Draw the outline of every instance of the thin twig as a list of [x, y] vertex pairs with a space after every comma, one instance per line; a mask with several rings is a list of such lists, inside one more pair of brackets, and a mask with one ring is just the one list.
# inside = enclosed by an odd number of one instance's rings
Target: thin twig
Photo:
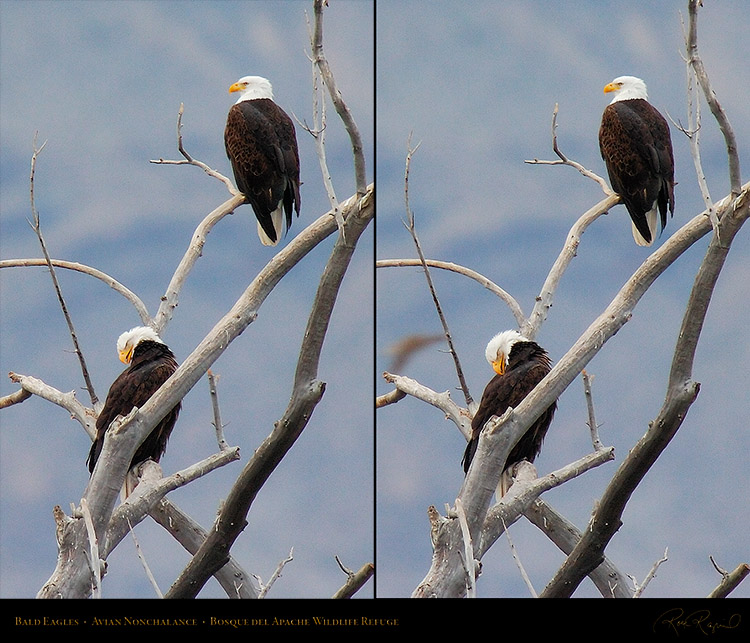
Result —
[[[633, 598], [639, 598], [643, 593], [646, 587], [655, 576], [658, 569], [662, 564], [668, 560], [668, 548], [666, 548], [663, 556], [660, 560], [656, 561], [644, 580], [640, 585], [636, 583], [636, 587]], [[635, 578], [631, 578], [635, 583]]]
[[[121, 295], [134, 306], [144, 325], [150, 325], [151, 318], [145, 305], [139, 297], [129, 289], [109, 275], [93, 267], [70, 261], [51, 259], [52, 265], [56, 267], [79, 272], [93, 277], [101, 281]], [[0, 269], [14, 267], [48, 267], [49, 263], [46, 259], [30, 258], [26, 259], [12, 259], [0, 260]]]
[[[701, 114], [701, 104], [698, 96], [694, 97], [697, 80], [696, 70], [688, 56], [683, 57], [686, 64], [687, 88], [687, 114], [688, 124], [687, 128], [676, 125], [688, 138], [699, 187], [706, 209], [716, 234], [719, 229], [719, 222], [715, 211], [705, 175], [702, 166], [700, 150]], [[681, 20], [686, 49], [690, 50], [689, 36], [686, 32], [684, 22], [681, 15]]]
[[209, 392], [212, 404], [214, 419], [213, 424], [215, 429], [218, 446], [220, 450], [228, 449], [228, 445], [225, 439], [223, 431], [224, 426], [222, 423], [218, 397], [217, 385], [219, 376], [214, 374], [209, 368], [207, 375], [209, 386]]
[[193, 165], [200, 168], [209, 175], [219, 180], [224, 183], [231, 194], [235, 196], [240, 194], [230, 179], [204, 163], [195, 159], [188, 153], [183, 144], [182, 127], [182, 118], [184, 111], [184, 104], [181, 103], [178, 111], [177, 124], [177, 129], [178, 149], [184, 158], [184, 160], [168, 160], [161, 158], [148, 161], [153, 164], [174, 165]]
[[591, 436], [593, 447], [595, 451], [604, 448], [602, 443], [600, 440], [598, 430], [599, 426], [596, 421], [591, 386], [593, 380], [593, 376], [590, 376], [585, 369], [582, 372], [582, 377], [584, 388], [584, 393], [587, 405], [588, 417], [589, 418], [587, 423], [590, 429]]
[[610, 187], [604, 179], [586, 168], [581, 164], [575, 161], [570, 160], [560, 149], [557, 140], [557, 126], [558, 104], [556, 103], [553, 111], [552, 122], [552, 136], [553, 150], [560, 160], [552, 160], [554, 161], [535, 159], [527, 160], [523, 161], [528, 164], [549, 165], [566, 165], [574, 168], [579, 171], [582, 175], [593, 180], [598, 183], [607, 196], [614, 194]]
[[138, 557], [143, 567], [147, 577], [158, 598], [163, 598], [163, 595], [143, 553], [136, 535], [130, 522], [128, 521], [130, 531], [136, 551]]
[[521, 307], [515, 298], [499, 286], [483, 275], [467, 267], [451, 262], [437, 260], [425, 259], [424, 263], [418, 259], [385, 259], [376, 261], [375, 268], [423, 266], [426, 262], [427, 266], [453, 272], [473, 279], [497, 296], [509, 307], [519, 327], [526, 323], [526, 318]]
[[527, 573], [521, 561], [514, 544], [511, 538], [510, 533], [503, 521], [503, 529], [513, 558], [518, 568], [522, 578], [533, 598], [537, 598], [538, 594], [534, 588], [530, 578]]
[[36, 133], [34, 139], [34, 150], [31, 161], [30, 184], [30, 197], [33, 222], [30, 224], [38, 239], [50, 273], [55, 291], [67, 324], [80, 365], [85, 383], [85, 388], [89, 393], [93, 407], [98, 406], [98, 400], [87, 368], [85, 359], [79, 345], [77, 335], [60, 287], [41, 229], [40, 218], [35, 203], [34, 180], [37, 158], [46, 145], [46, 141], [40, 148], [36, 148]]
[[725, 140], [727, 150], [730, 187], [730, 193], [735, 199], [742, 190], [742, 184], [737, 141], [733, 129], [726, 113], [720, 104], [711, 86], [708, 74], [698, 53], [698, 10], [702, 4], [702, 0], [689, 0], [688, 6], [689, 14], [689, 22], [687, 52], [703, 94]]
[[276, 581], [281, 577], [281, 573], [286, 564], [293, 561], [293, 548], [291, 548], [288, 557], [284, 559], [278, 564], [276, 569], [267, 584], [263, 585], [259, 594], [259, 598], [265, 598], [268, 592]]
[[321, 76], [329, 92], [332, 102], [350, 137], [354, 159], [355, 181], [357, 194], [361, 197], [366, 193], [367, 189], [365, 160], [361, 136], [352, 114], [337, 87], [335, 79], [323, 49], [323, 13], [327, 0], [314, 0], [314, 13], [315, 17], [312, 47], [313, 58], [320, 71]]
[[412, 156], [419, 147], [418, 143], [416, 147], [411, 148], [411, 136], [410, 136], [406, 159], [404, 184], [405, 198], [405, 204], [407, 220], [404, 224], [411, 236], [416, 248], [428, 285], [433, 301], [445, 335], [449, 350], [454, 362], [460, 387], [464, 394], [467, 405], [471, 410], [473, 404], [473, 400], [470, 394], [462, 369], [458, 355], [454, 347], [451, 333], [438, 298], [426, 259], [422, 250], [416, 230], [415, 217], [409, 203], [409, 175]]
[[[313, 123], [313, 128], [305, 126], [305, 129], [314, 137], [323, 182], [329, 201], [330, 206], [338, 225], [339, 231], [343, 234], [344, 226], [330, 171], [328, 167], [325, 146], [325, 139], [327, 127], [327, 116], [325, 95], [322, 90], [321, 83], [325, 84], [322, 76], [322, 72], [317, 60], [310, 54], [313, 91], [313, 111], [312, 115]], [[315, 13], [315, 28], [311, 27], [307, 18], [308, 34], [312, 50], [316, 48], [316, 38], [318, 33], [322, 33], [322, 12]], [[322, 42], [320, 46], [322, 51]]]

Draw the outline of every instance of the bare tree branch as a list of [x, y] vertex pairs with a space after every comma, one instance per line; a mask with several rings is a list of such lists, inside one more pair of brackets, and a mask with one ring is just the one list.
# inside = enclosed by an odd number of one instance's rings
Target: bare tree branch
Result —
[[367, 184], [364, 151], [361, 135], [350, 110], [344, 101], [338, 88], [333, 74], [323, 49], [323, 15], [324, 7], [328, 3], [324, 0], [314, 0], [314, 29], [312, 47], [313, 58], [327, 87], [333, 104], [349, 135], [352, 147], [354, 162], [356, 191], [359, 196], [364, 196], [367, 190]]
[[[565, 554], [569, 554], [581, 537], [581, 533], [576, 526], [557, 512], [543, 500], [538, 498], [524, 512], [525, 517], [547, 535], [554, 544]], [[603, 597], [608, 598], [632, 598], [634, 591], [627, 576], [621, 573], [607, 557], [589, 576]]]
[[[260, 488], [281, 459], [292, 446], [304, 428], [325, 389], [325, 384], [317, 380], [317, 370], [320, 353], [339, 286], [347, 268], [358, 239], [374, 215], [373, 191], [373, 187], [363, 199], [353, 196], [341, 206], [345, 217], [346, 235], [339, 235], [328, 263], [324, 271], [308, 322], [295, 376], [294, 386], [289, 405], [272, 432], [258, 448], [238, 478], [223, 507], [209, 536], [167, 594], [168, 598], [194, 597], [211, 575], [225, 564], [229, 549], [246, 525], [246, 515]], [[330, 234], [330, 226], [336, 226], [334, 219], [324, 217], [318, 221], [327, 225]]]
[[451, 332], [441, 306], [416, 230], [415, 218], [409, 203], [409, 175], [412, 157], [419, 145], [412, 149], [409, 141], [409, 148], [407, 152], [404, 183], [405, 199], [405, 204], [407, 220], [404, 224], [411, 236], [417, 252], [438, 317], [441, 323], [450, 354], [453, 360], [460, 387], [463, 392], [467, 405], [471, 409], [475, 406], [463, 373], [459, 358], [454, 346]]
[[204, 476], [217, 469], [238, 460], [240, 456], [238, 446], [213, 453], [197, 463], [163, 478], [160, 465], [152, 460], [147, 460], [139, 466], [139, 481], [133, 492], [113, 512], [104, 537], [102, 551], [105, 559], [134, 526], [144, 519], [155, 506], [170, 492], [182, 487], [199, 478]]
[[518, 469], [524, 468], [534, 474], [523, 479], [516, 472], [513, 485], [504, 497], [488, 510], [481, 532], [481, 540], [475, 552], [480, 559], [504, 532], [506, 528], [519, 518], [541, 494], [583, 474], [592, 469], [614, 460], [614, 448], [608, 447], [590, 453], [567, 465], [540, 478], [536, 478], [536, 468], [530, 463], [523, 461], [517, 465]]
[[452, 400], [449, 391], [438, 393], [410, 378], [384, 372], [383, 378], [390, 383], [395, 385], [398, 390], [405, 394], [410, 395], [435, 407], [444, 412], [446, 418], [454, 422], [467, 440], [471, 435], [471, 419], [469, 413]]
[[368, 563], [364, 565], [356, 572], [352, 572], [344, 567], [336, 557], [338, 562], [347, 575], [347, 582], [331, 597], [335, 599], [344, 599], [353, 597], [374, 574], [375, 569], [373, 563]]
[[[458, 496], [463, 502], [472, 532], [472, 539], [477, 542], [475, 534], [483, 524], [491, 496], [496, 488], [501, 472], [490, 463], [504, 460], [512, 447], [541, 412], [556, 400], [578, 374], [601, 348], [630, 318], [639, 300], [657, 278], [683, 253], [710, 230], [710, 224], [704, 212], [677, 230], [669, 240], [651, 254], [635, 272], [606, 309], [589, 327], [539, 384], [516, 409], [509, 410], [491, 431], [489, 426], [480, 436], [477, 452]], [[459, 561], [449, 562], [457, 555], [449, 553], [445, 559], [433, 562], [433, 566], [414, 596], [461, 596], [465, 589], [464, 579], [456, 570], [462, 569]], [[739, 222], [747, 217], [747, 192], [750, 188], [745, 186], [743, 194], [736, 200], [728, 196], [714, 206], [721, 219], [725, 216], [734, 222], [721, 227], [737, 229]], [[448, 543], [448, 553], [452, 543], [461, 542], [452, 520], [440, 524], [447, 532], [439, 536], [442, 541]], [[596, 564], [577, 566], [577, 577], [583, 577], [601, 562], [601, 550], [595, 549]], [[673, 421], [679, 413], [677, 407], [670, 407], [670, 415], [664, 422]], [[688, 386], [681, 399], [689, 404], [691, 396]], [[638, 472], [628, 471], [625, 478], [632, 482]], [[730, 230], [725, 230], [722, 234], [728, 234], [726, 241], [731, 241]], [[570, 577], [566, 575], [564, 584], [570, 583]], [[489, 463], [487, 467], [478, 462]]]
[[560, 150], [557, 139], [557, 126], [558, 104], [556, 103], [553, 111], [552, 124], [552, 134], [553, 150], [560, 159], [555, 161], [547, 161], [538, 159], [526, 160], [525, 163], [530, 164], [561, 165], [566, 165], [574, 168], [579, 171], [582, 175], [593, 180], [599, 184], [606, 196], [611, 196], [615, 194], [604, 179], [586, 168], [578, 162], [568, 159], [566, 155]]
[[174, 273], [165, 293], [162, 297], [159, 309], [154, 319], [153, 326], [157, 333], [161, 334], [171, 318], [178, 303], [180, 292], [197, 260], [202, 256], [203, 247], [206, 242], [207, 236], [215, 225], [226, 216], [233, 213], [235, 209], [244, 203], [244, 195], [236, 195], [223, 203], [206, 216], [197, 227], [187, 250]]
[[[62, 260], [49, 259], [53, 266], [79, 272], [85, 274], [89, 275], [101, 281], [121, 295], [134, 306], [144, 325], [149, 325], [151, 318], [146, 307], [139, 297], [134, 293], [112, 277], [97, 269], [80, 263]], [[12, 259], [0, 260], [0, 268], [40, 266], [46, 267], [49, 265], [46, 259], [35, 259]]]
[[619, 202], [619, 195], [614, 194], [606, 197], [582, 215], [571, 228], [569, 232], [562, 250], [552, 267], [539, 294], [536, 299], [534, 307], [528, 319], [520, 329], [521, 333], [530, 339], [534, 339], [538, 333], [551, 308], [555, 293], [565, 271], [577, 253], [581, 238], [586, 228], [602, 215], [607, 214], [610, 209]]
[[209, 369], [207, 372], [207, 376], [209, 384], [209, 392], [211, 399], [214, 418], [213, 424], [215, 428], [218, 446], [220, 450], [228, 448], [228, 445], [225, 439], [223, 430], [224, 426], [221, 419], [221, 414], [218, 399], [218, 392], [217, 388], [218, 376], [216, 375]]
[[186, 164], [193, 165], [200, 168], [209, 175], [219, 180], [224, 183], [231, 195], [236, 196], [240, 195], [230, 179], [202, 162], [193, 158], [186, 150], [183, 145], [182, 126], [182, 118], [184, 111], [184, 106], [181, 102], [178, 112], [177, 125], [178, 149], [184, 158], [184, 160], [170, 160], [160, 159], [150, 160], [150, 163], [157, 164], [184, 165]]
[[687, 49], [688, 58], [694, 70], [703, 94], [725, 140], [727, 151], [729, 170], [730, 194], [734, 197], [738, 197], [742, 189], [741, 184], [741, 175], [738, 148], [736, 138], [732, 127], [727, 115], [721, 106], [711, 86], [709, 78], [698, 52], [698, 10], [702, 4], [701, 0], [689, 0], [688, 4], [689, 16], [689, 23]]
[[15, 392], [2, 397], [0, 397], [0, 409], [8, 407], [17, 404], [21, 403], [32, 396], [32, 393], [22, 388]]
[[[163, 498], [150, 510], [149, 515], [175, 538], [191, 555], [195, 554], [207, 536], [207, 532], [167, 498]], [[238, 598], [242, 599], [259, 598], [260, 588], [255, 578], [241, 567], [235, 558], [230, 556], [230, 560], [214, 576], [222, 587], [229, 598]]]
[[722, 572], [722, 582], [707, 596], [710, 598], [726, 598], [750, 573], [750, 565], [743, 563], [730, 573]]
[[[679, 124], [675, 124], [688, 138], [699, 187], [706, 208], [714, 230], [718, 229], [718, 220], [712, 206], [712, 200], [702, 165], [700, 150], [701, 113], [699, 97], [695, 96], [697, 80], [694, 68], [689, 59], [685, 57], [687, 77], [687, 116], [688, 124], [686, 128]], [[688, 38], [683, 23], [683, 32], [687, 46]]]
[[[452, 262], [426, 259], [424, 261], [428, 267], [446, 270], [468, 277], [479, 283], [506, 303], [514, 316], [520, 328], [526, 321], [523, 311], [515, 298], [485, 276], [471, 269]], [[419, 259], [382, 259], [375, 262], [375, 268], [399, 267], [416, 266], [423, 267], [423, 262]]]
[[584, 386], [584, 395], [587, 403], [588, 417], [588, 424], [590, 429], [593, 448], [596, 450], [603, 448], [598, 432], [598, 425], [596, 421], [592, 395], [591, 384], [593, 377], [588, 374], [586, 370], [582, 370], [582, 378]]
[[[587, 574], [601, 562], [604, 549], [621, 524], [620, 518], [627, 502], [637, 485], [666, 447], [679, 428], [699, 391], [700, 385], [691, 379], [693, 359], [712, 293], [734, 237], [750, 214], [749, 186], [745, 186], [739, 198], [727, 197], [715, 207], [720, 219], [720, 235], [714, 234], [695, 281], [685, 313], [675, 349], [665, 402], [656, 419], [651, 423], [648, 431], [631, 450], [606, 489], [582, 539], [542, 593], [542, 597], [570, 596]], [[695, 219], [682, 229], [695, 223]], [[701, 228], [711, 224], [704, 223]]]
[[98, 399], [91, 380], [83, 353], [80, 348], [77, 335], [69, 312], [63, 296], [61, 288], [42, 234], [40, 218], [35, 203], [34, 180], [37, 158], [45, 146], [46, 142], [39, 148], [36, 147], [36, 134], [34, 144], [34, 150], [31, 161], [30, 182], [30, 198], [33, 221], [31, 225], [38, 239], [49, 270], [55, 291], [70, 333], [76, 355], [79, 361], [86, 389], [89, 393], [92, 404], [96, 409], [98, 405]]
[[[235, 304], [178, 368], [174, 375], [157, 391], [141, 409], [136, 409], [125, 418], [115, 421], [107, 434], [99, 460], [85, 493], [98, 538], [104, 533], [134, 451], [156, 424], [195, 384], [238, 335], [255, 319], [260, 306], [282, 277], [294, 267], [305, 255], [336, 230], [335, 220], [329, 214], [325, 214], [305, 229], [291, 242], [274, 256], [248, 287]], [[58, 566], [50, 580], [40, 592], [39, 597], [70, 596], [86, 596], [90, 589], [90, 581], [75, 545], [81, 539], [80, 520], [67, 523], [62, 538], [72, 555], [58, 561]], [[350, 217], [365, 226], [373, 217], [372, 189], [363, 199], [352, 197], [341, 205], [346, 221]]]
[[[406, 397], [406, 393], [397, 389], [395, 389], [387, 394], [376, 397], [376, 402], [375, 404], [376, 408], [384, 407], [398, 402]], [[0, 408], [2, 408], [1, 404]]]
[[[313, 127], [303, 125], [304, 129], [313, 136], [323, 181], [332, 211], [336, 219], [340, 231], [343, 231], [343, 222], [339, 208], [334, 185], [328, 166], [326, 154], [325, 139], [327, 127], [327, 115], [325, 98], [321, 84], [325, 85], [320, 68], [312, 54], [309, 58], [311, 62], [313, 97], [312, 112]], [[315, 47], [315, 39], [318, 34], [322, 34], [322, 11], [315, 14], [315, 28], [311, 27], [308, 20], [308, 34], [313, 50]], [[320, 46], [322, 51], [322, 42]]]
[[93, 440], [96, 434], [95, 419], [94, 412], [78, 401], [74, 391], [64, 393], [34, 377], [11, 372], [8, 377], [14, 382], [21, 385], [22, 389], [29, 394], [33, 394], [61, 407], [69, 413], [71, 417], [79, 422]]

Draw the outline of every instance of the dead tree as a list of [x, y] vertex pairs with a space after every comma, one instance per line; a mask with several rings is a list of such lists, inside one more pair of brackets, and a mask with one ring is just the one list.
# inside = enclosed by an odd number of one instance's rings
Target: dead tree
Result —
[[[331, 207], [289, 241], [254, 278], [233, 305], [181, 363], [174, 375], [141, 407], [112, 423], [100, 457], [108, 465], [97, 468], [70, 517], [58, 506], [54, 510], [59, 550], [57, 566], [37, 595], [42, 598], [99, 596], [108, 556], [135, 525], [150, 515], [193, 555], [191, 560], [165, 596], [170, 597], [195, 597], [210, 577], [215, 576], [229, 597], [262, 597], [269, 588], [260, 586], [231, 555], [231, 547], [247, 523], [246, 516], [263, 485], [300, 436], [326, 389], [319, 375], [319, 362], [339, 290], [359, 241], [374, 217], [374, 185], [366, 183], [365, 156], [359, 130], [338, 88], [323, 48], [323, 0], [315, 0], [311, 39], [314, 106], [313, 124], [307, 131], [314, 138]], [[116, 502], [135, 450], [159, 420], [208, 373], [213, 400], [217, 391], [210, 372], [211, 366], [254, 321], [268, 296], [307, 254], [330, 237], [336, 237], [321, 275], [300, 349], [287, 408], [264, 441], [249, 458], [222, 505], [214, 524], [205, 530], [168, 498], [168, 493], [240, 457], [238, 448], [226, 444], [217, 405], [213, 405], [218, 451], [184, 470], [162, 477], [160, 467], [149, 460], [140, 467], [140, 481], [134, 492], [118, 506]], [[117, 280], [90, 266], [51, 258], [46, 252], [43, 259], [4, 260], [0, 268], [46, 265], [54, 277], [57, 270], [74, 270], [105, 282], [132, 304], [144, 324], [162, 333], [177, 312], [178, 301], [201, 254], [210, 231], [245, 201], [228, 179], [187, 153], [182, 142], [182, 107], [178, 116], [178, 148], [183, 158], [178, 161], [153, 161], [159, 163], [194, 165], [225, 184], [231, 196], [200, 222], [160, 301], [158, 310], [152, 316], [141, 299]], [[356, 193], [339, 201], [327, 169], [324, 142], [326, 100], [331, 100], [351, 140]], [[3, 406], [18, 403], [34, 394], [65, 408], [93, 438], [95, 419], [101, 406], [87, 378], [87, 388], [92, 395], [91, 408], [30, 375], [11, 373], [10, 378], [20, 386], [19, 393], [3, 399]], [[347, 572], [346, 595], [351, 595], [371, 577], [371, 564], [363, 562], [362, 573]], [[34, 205], [34, 170], [40, 149], [35, 147], [32, 163], [31, 198], [37, 233], [44, 249], [44, 241]], [[84, 355], [79, 354], [82, 370], [86, 374]]]
[[[700, 151], [696, 138], [701, 125], [696, 112], [690, 111], [694, 122], [683, 132], [694, 139], [692, 153], [707, 210], [697, 213], [644, 261], [608, 305], [558, 361], [540, 384], [515, 408], [489, 421], [481, 434], [474, 461], [453, 503], [444, 516], [432, 505], [428, 510], [433, 553], [431, 566], [412, 597], [473, 597], [483, 555], [509, 526], [523, 515], [540, 528], [568, 555], [539, 597], [570, 596], [588, 575], [604, 596], [633, 596], [640, 593], [605, 555], [606, 546], [622, 524], [621, 516], [632, 493], [677, 432], [701, 387], [692, 377], [693, 360], [712, 293], [733, 240], [750, 213], [750, 184], [741, 182], [737, 146], [728, 116], [719, 105], [696, 48], [698, 1], [690, 0], [686, 43], [691, 111], [697, 101], [692, 95], [697, 84], [725, 138], [729, 165], [729, 194], [715, 201], [708, 193], [700, 166]], [[589, 424], [592, 430], [592, 452], [573, 463], [537, 479], [534, 466], [519, 467], [514, 485], [496, 505], [491, 503], [501, 472], [495, 463], [502, 461], [534, 420], [584, 371], [589, 362], [630, 319], [641, 298], [664, 271], [699, 239], [712, 234], [708, 250], [697, 272], [674, 351], [662, 409], [617, 468], [585, 528], [577, 529], [539, 498], [543, 492], [614, 458], [613, 450], [600, 443], [592, 410]], [[511, 294], [471, 268], [424, 257], [409, 206], [408, 179], [413, 148], [406, 156], [406, 223], [417, 249], [418, 259], [378, 261], [378, 268], [421, 265], [439, 315], [467, 407], [461, 407], [446, 393], [438, 393], [404, 375], [385, 373], [384, 378], [396, 389], [379, 399], [378, 409], [411, 396], [439, 408], [467, 438], [476, 405], [463, 381], [461, 366], [430, 275], [434, 269], [450, 270], [481, 283], [509, 307], [523, 334], [533, 340], [546, 319], [561, 277], [576, 254], [583, 230], [620, 201], [603, 179], [565, 156], [557, 145], [557, 107], [553, 115], [553, 148], [559, 159], [529, 162], [571, 166], [600, 184], [605, 196], [575, 222], [527, 317]]]

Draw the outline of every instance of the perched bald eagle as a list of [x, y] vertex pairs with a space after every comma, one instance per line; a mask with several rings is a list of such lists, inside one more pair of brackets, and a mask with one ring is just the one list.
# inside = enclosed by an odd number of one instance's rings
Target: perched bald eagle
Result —
[[599, 133], [600, 151], [606, 165], [612, 188], [621, 198], [631, 216], [633, 236], [637, 244], [643, 246], [651, 246], [657, 234], [660, 215], [662, 231], [667, 224], [667, 208], [672, 216], [674, 209], [674, 160], [669, 127], [663, 116], [648, 102], [646, 85], [642, 80], [631, 76], [620, 76], [604, 87], [604, 93], [614, 93], [612, 101], [604, 110]]
[[[472, 434], [465, 450], [462, 461], [463, 469], [467, 472], [477, 448], [480, 433], [488, 420], [493, 416], [502, 416], [509, 407], [515, 408], [550, 371], [551, 365], [547, 352], [535, 342], [527, 339], [514, 329], [499, 333], [491, 339], [486, 348], [485, 355], [496, 374], [486, 387], [472, 422]], [[555, 401], [538, 418], [515, 445], [502, 466], [502, 474], [497, 492], [498, 499], [506, 493], [512, 481], [510, 470], [513, 465], [525, 459], [532, 463], [538, 454], [556, 409]]]
[[[124, 416], [130, 413], [134, 407], [142, 407], [148, 400], [176, 370], [177, 366], [174, 355], [153, 329], [146, 327], [136, 327], [122, 334], [117, 341], [117, 350], [121, 361], [130, 365], [116, 379], [110, 388], [103, 408], [96, 421], [97, 434], [87, 459], [88, 470], [93, 473], [94, 467], [101, 452], [106, 431], [117, 416]], [[130, 468], [150, 458], [158, 462], [166, 449], [166, 443], [175, 424], [181, 407], [179, 402], [154, 428], [135, 453], [131, 463]]]
[[276, 245], [281, 239], [285, 214], [287, 230], [291, 225], [293, 210], [298, 216], [300, 207], [299, 180], [299, 158], [294, 124], [288, 115], [274, 102], [271, 84], [267, 79], [256, 76], [245, 76], [229, 87], [229, 93], [240, 92], [239, 98], [229, 111], [225, 131], [225, 148], [231, 163], [238, 190], [246, 197], [246, 202], [251, 204], [258, 222], [258, 235], [263, 245]]

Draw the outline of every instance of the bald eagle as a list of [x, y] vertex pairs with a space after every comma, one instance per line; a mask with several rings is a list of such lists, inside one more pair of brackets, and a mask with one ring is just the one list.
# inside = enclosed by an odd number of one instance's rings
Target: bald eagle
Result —
[[[485, 355], [496, 374], [485, 388], [478, 408], [472, 420], [472, 434], [465, 450], [462, 462], [465, 473], [468, 473], [469, 467], [476, 451], [480, 434], [486, 422], [493, 416], [502, 416], [509, 407], [515, 408], [550, 371], [551, 365], [547, 352], [535, 342], [528, 339], [515, 330], [508, 330], [495, 335], [487, 345]], [[497, 492], [498, 499], [505, 494], [512, 483], [511, 468], [517, 463], [525, 459], [532, 463], [538, 454], [556, 409], [554, 401], [529, 428], [512, 449], [502, 467], [502, 473]]]
[[251, 204], [257, 218], [258, 234], [263, 245], [277, 245], [281, 237], [285, 214], [287, 230], [291, 225], [293, 210], [298, 216], [300, 207], [299, 178], [299, 158], [294, 124], [288, 115], [274, 102], [271, 84], [267, 79], [257, 76], [245, 76], [229, 87], [229, 93], [240, 92], [238, 100], [229, 110], [225, 131], [225, 149], [230, 160], [238, 190], [245, 196], [246, 202]]
[[660, 217], [662, 231], [667, 224], [667, 208], [672, 216], [674, 209], [674, 160], [669, 127], [663, 116], [648, 102], [646, 85], [641, 79], [630, 76], [620, 76], [604, 87], [604, 93], [613, 93], [612, 102], [604, 109], [599, 134], [600, 152], [605, 162], [613, 190], [620, 196], [631, 217], [633, 237], [638, 245], [649, 246], [653, 244], [658, 228], [658, 218]]
[[[110, 388], [104, 406], [97, 419], [96, 425], [97, 433], [87, 459], [88, 469], [92, 474], [101, 451], [106, 431], [115, 418], [129, 414], [134, 407], [142, 407], [148, 400], [176, 370], [177, 366], [174, 355], [153, 329], [146, 327], [136, 327], [122, 334], [117, 340], [117, 349], [120, 360], [130, 366], [116, 378]], [[131, 462], [130, 468], [150, 458], [158, 462], [166, 449], [166, 444], [176, 422], [181, 406], [179, 402], [155, 427], [136, 451]]]

